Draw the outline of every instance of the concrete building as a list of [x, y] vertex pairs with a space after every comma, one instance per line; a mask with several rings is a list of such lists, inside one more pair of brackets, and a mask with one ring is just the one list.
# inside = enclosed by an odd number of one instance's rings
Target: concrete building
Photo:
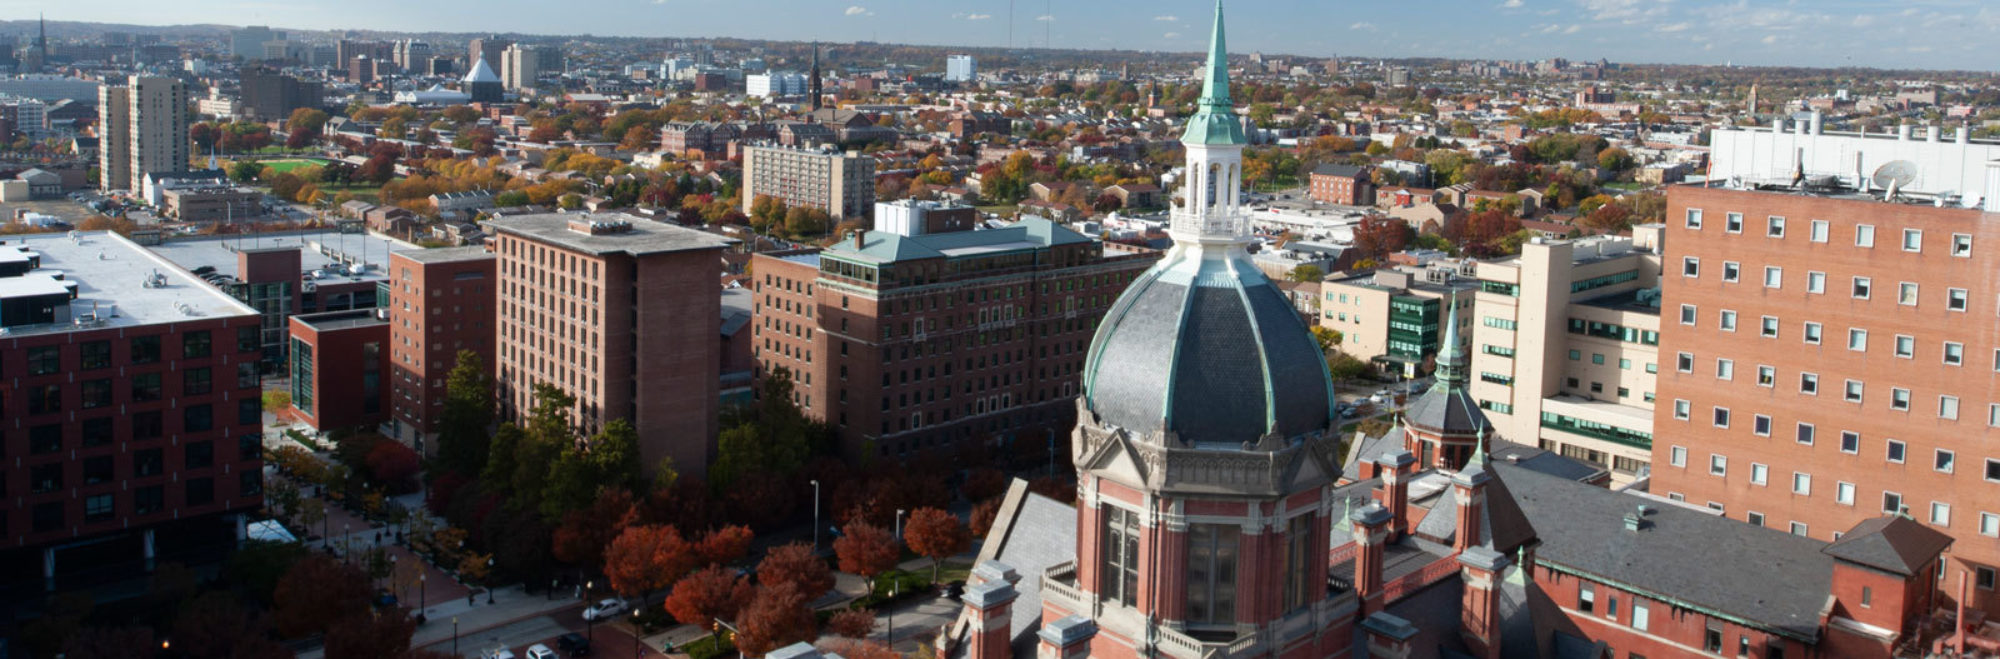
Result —
[[718, 396], [721, 251], [735, 241], [651, 220], [618, 214], [538, 214], [499, 218], [486, 223], [493, 232], [498, 290], [496, 347], [500, 418], [519, 421], [531, 410], [533, 384], [546, 383], [563, 389], [578, 399], [574, 419], [584, 433], [596, 433], [612, 420], [626, 419], [637, 428], [644, 465], [650, 470], [667, 457], [681, 474], [701, 474], [709, 461], [716, 438]]
[[884, 231], [861, 232], [820, 252], [754, 256], [753, 340], [760, 374], [783, 368], [792, 373], [798, 406], [809, 416], [834, 424], [851, 456], [871, 446], [881, 456], [906, 456], [979, 438], [1005, 445], [1030, 428], [1055, 433], [1070, 425], [1086, 339], [1119, 291], [1158, 256], [1158, 252], [1099, 242], [1040, 218], [1027, 218], [1005, 229], [946, 231], [905, 235]]
[[149, 173], [186, 171], [189, 162], [188, 129], [189, 92], [184, 81], [173, 78], [130, 76], [121, 87], [108, 84], [100, 88], [98, 98], [100, 149], [99, 153], [100, 185], [103, 190], [123, 190], [136, 192], [142, 189], [142, 178]]
[[1538, 239], [1523, 245], [1519, 256], [1478, 264], [1477, 323], [1467, 323], [1472, 329], [1472, 393], [1499, 436], [1515, 443], [1536, 446], [1610, 471], [1614, 484], [1622, 485], [1648, 476], [1654, 450], [1656, 381], [1660, 357], [1660, 226], [1635, 227], [1635, 238], [1595, 237], [1571, 241]]
[[875, 204], [874, 221], [876, 230], [908, 237], [972, 230], [979, 219], [979, 212], [974, 206], [905, 199], [892, 202], [883, 202]]
[[0, 517], [1, 561], [16, 567], [1, 580], [11, 602], [34, 602], [45, 592], [72, 591], [150, 571], [158, 560], [207, 565], [220, 559], [243, 538], [243, 516], [262, 508], [261, 405], [258, 376], [257, 313], [246, 305], [205, 286], [197, 277], [115, 233], [90, 232], [32, 238], [12, 236], [0, 250], [0, 355], [16, 393], [4, 408], [9, 459], [0, 469], [9, 503]]
[[426, 456], [436, 452], [431, 442], [438, 431], [447, 391], [447, 380], [461, 350], [479, 355], [484, 373], [493, 374], [495, 369], [496, 256], [482, 246], [398, 251], [391, 254], [388, 264], [389, 360], [389, 381], [392, 437], [410, 445]]
[[294, 77], [257, 69], [246, 69], [241, 76], [240, 99], [242, 113], [255, 120], [268, 121], [282, 121], [290, 117], [293, 111], [302, 108], [320, 108], [324, 102], [322, 86], [318, 82], [304, 81]]
[[1433, 370], [1448, 311], [1455, 308], [1460, 315], [1460, 327], [1471, 327], [1473, 291], [1478, 285], [1458, 263], [1442, 263], [1389, 269], [1321, 282], [1319, 326], [1341, 331], [1343, 339], [1337, 348], [1357, 359], [1406, 378], [1417, 378]]
[[200, 186], [162, 186], [159, 212], [164, 217], [186, 222], [230, 222], [254, 220], [263, 214], [261, 202], [264, 195], [256, 190], [230, 185], [204, 185]]
[[527, 87], [533, 87], [540, 76], [544, 73], [541, 67], [542, 59], [542, 48], [520, 44], [514, 44], [507, 47], [501, 54], [501, 63], [499, 68], [503, 85], [510, 90], [517, 90]]
[[744, 75], [745, 95], [767, 99], [804, 95], [808, 89], [808, 81], [806, 76], [792, 72], [774, 72], [763, 74]]
[[946, 58], [946, 66], [945, 81], [963, 83], [977, 80], [978, 72], [976, 60], [970, 55], [951, 55]]
[[390, 324], [379, 309], [359, 309], [343, 311], [295, 315], [290, 318], [289, 374], [291, 406], [311, 428], [322, 431], [376, 428], [388, 418], [388, 389], [384, 376], [387, 366]]
[[781, 200], [789, 207], [808, 206], [824, 210], [837, 221], [852, 218], [866, 218], [874, 203], [875, 159], [855, 152], [770, 146], [752, 146], [743, 150], [743, 211], [748, 214], [757, 196], [765, 196]]
[[[2000, 168], [1977, 162], [1954, 172], [1919, 168], [1892, 201], [1846, 188], [1679, 186], [1669, 188], [1662, 346], [1671, 365], [1660, 378], [1659, 397], [1672, 411], [1656, 421], [1652, 490], [1726, 515], [1825, 539], [1865, 518], [1902, 513], [1960, 540], [1936, 578], [1946, 602], [1958, 599], [1960, 580], [1971, 583], [1964, 599], [1975, 611], [2000, 612], [1995, 586], [2000, 556], [2000, 447], [2000, 391], [1991, 375], [2000, 369], [2000, 342], [1990, 330], [1995, 315], [1992, 274], [2000, 268]], [[1987, 205], [1975, 209], [1949, 199], [1974, 191]], [[1847, 137], [1906, 150], [1921, 142]], [[1725, 154], [1716, 164], [1740, 171], [1746, 167]], [[1984, 188], [1962, 188], [1984, 178]]]

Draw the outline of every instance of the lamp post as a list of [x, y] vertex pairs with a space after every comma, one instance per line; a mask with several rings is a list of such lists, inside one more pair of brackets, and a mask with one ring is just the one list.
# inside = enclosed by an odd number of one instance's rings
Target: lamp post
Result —
[[487, 562], [488, 570], [486, 577], [486, 588], [488, 596], [488, 605], [495, 604], [492, 587], [493, 579], [492, 571], [495, 564], [494, 559], [489, 558]]
[[[590, 641], [594, 642], [594, 624], [596, 616], [589, 613], [589, 609], [587, 606], [586, 610], [587, 636]], [[594, 581], [587, 581], [584, 590], [585, 601], [589, 602], [589, 598], [594, 587]]]
[[[427, 582], [427, 573], [421, 571], [419, 575], [420, 593], [420, 612], [427, 612], [427, 590], [426, 586]], [[420, 565], [418, 569], [423, 570]]]
[[454, 657], [459, 656], [458, 647], [459, 632], [458, 628], [459, 620], [455, 615], [451, 620], [453, 629], [452, 648], [452, 653]]
[[814, 521], [813, 524], [813, 550], [816, 555], [820, 548], [820, 506], [819, 502], [820, 496], [820, 483], [817, 479], [810, 481], [814, 491], [813, 508]]
[[898, 540], [902, 539], [901, 528], [901, 520], [907, 511], [899, 508], [896, 512], [894, 537]]
[[635, 659], [642, 659], [644, 654], [640, 621], [641, 610], [637, 608], [632, 609], [633, 640], [634, 638]]

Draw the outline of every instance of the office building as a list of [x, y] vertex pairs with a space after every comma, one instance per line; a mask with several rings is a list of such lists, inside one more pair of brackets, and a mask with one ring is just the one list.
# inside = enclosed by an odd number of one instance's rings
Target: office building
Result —
[[429, 75], [433, 50], [427, 42], [412, 40], [400, 40], [395, 42], [392, 47], [392, 57], [395, 64], [406, 74], [419, 75]]
[[293, 111], [302, 108], [319, 109], [324, 102], [322, 86], [318, 82], [304, 81], [289, 75], [281, 75], [267, 70], [245, 69], [241, 77], [240, 95], [241, 111], [245, 116], [264, 121], [282, 121], [290, 117]]
[[188, 132], [190, 96], [185, 82], [173, 78], [132, 76], [121, 86], [107, 84], [100, 88], [98, 97], [100, 187], [105, 190], [123, 190], [136, 192], [142, 189], [142, 180], [148, 173], [166, 173], [186, 171], [189, 160]]
[[1535, 239], [1523, 245], [1519, 256], [1478, 263], [1477, 321], [1461, 325], [1472, 329], [1471, 392], [1498, 436], [1518, 444], [1536, 446], [1610, 471], [1613, 483], [1621, 486], [1646, 476], [1652, 461], [1660, 338], [1660, 225], [1642, 225], [1628, 238], [1604, 236], [1572, 240]]
[[287, 40], [286, 32], [273, 30], [266, 26], [251, 26], [232, 31], [230, 35], [231, 55], [248, 61], [264, 57], [266, 42]]
[[373, 431], [387, 419], [387, 387], [385, 382], [390, 326], [382, 309], [356, 309], [344, 311], [292, 315], [290, 321], [289, 375], [291, 406], [306, 424], [319, 431], [366, 429]]
[[378, 304], [378, 289], [385, 280], [382, 266], [392, 249], [414, 249], [406, 243], [368, 235], [323, 231], [310, 233], [270, 233], [253, 236], [176, 239], [152, 246], [153, 251], [194, 273], [211, 286], [251, 306], [263, 316], [260, 344], [264, 352], [263, 363], [268, 372], [283, 372], [289, 363], [285, 356], [289, 345], [290, 317], [295, 314], [375, 308]]
[[1461, 327], [1470, 327], [1473, 291], [1478, 284], [1465, 274], [1470, 264], [1443, 262], [1429, 265], [1387, 269], [1321, 282], [1320, 316], [1317, 325], [1341, 332], [1343, 341], [1335, 348], [1357, 359], [1404, 378], [1414, 378], [1430, 372], [1439, 349], [1445, 315], [1456, 304]]
[[754, 255], [753, 337], [759, 372], [767, 375], [782, 367], [792, 374], [797, 405], [808, 415], [835, 425], [850, 456], [872, 447], [880, 456], [906, 456], [925, 450], [952, 447], [975, 438], [1005, 443], [1028, 431], [1061, 432], [1071, 425], [1087, 339], [1117, 294], [1158, 257], [1158, 252], [1095, 240], [1040, 218], [1026, 218], [1009, 228], [974, 231], [952, 220], [953, 209], [935, 209], [935, 223], [902, 222], [909, 234], [866, 230], [817, 252]]
[[945, 82], [969, 82], [977, 80], [977, 64], [972, 55], [951, 55], [946, 58], [946, 65]]
[[856, 152], [845, 152], [829, 149], [790, 148], [775, 146], [752, 146], [743, 150], [743, 210], [747, 214], [758, 196], [770, 197], [783, 201], [787, 207], [808, 206], [824, 210], [837, 221], [852, 218], [867, 218], [874, 204], [876, 159]]
[[[1786, 144], [1791, 161], [1737, 146], [1718, 153], [1717, 167], [1738, 173], [1733, 182], [1669, 187], [1663, 300], [1661, 402], [1672, 411], [1656, 420], [1652, 490], [1729, 516], [1816, 538], [1829, 538], [1864, 518], [1901, 513], [1958, 539], [1937, 582], [1949, 602], [1965, 581], [1967, 604], [1978, 611], [2000, 612], [1995, 586], [2000, 548], [2000, 451], [1992, 440], [2000, 433], [2000, 342], [1990, 330], [1996, 309], [1992, 276], [2000, 266], [2000, 170], [1968, 154], [2000, 146], [1989, 142], [1913, 140], [1904, 135], [1828, 135], [1772, 129], [1717, 131], [1721, 146], [1738, 141]], [[1803, 161], [1802, 181], [1768, 182]], [[1837, 158], [1819, 151], [1845, 148]]]
[[513, 45], [513, 41], [501, 39], [495, 36], [471, 39], [469, 50], [467, 67], [469, 71], [478, 62], [482, 61], [494, 71], [500, 70], [503, 66], [505, 50]]
[[546, 383], [562, 389], [578, 400], [573, 417], [582, 433], [595, 433], [617, 418], [629, 420], [639, 432], [642, 462], [649, 471], [668, 457], [681, 474], [700, 474], [706, 469], [716, 437], [720, 356], [720, 305], [721, 251], [734, 241], [698, 231], [621, 214], [538, 214], [499, 218], [486, 223], [493, 232], [499, 300], [496, 339], [498, 407], [502, 420], [522, 420], [533, 406], [533, 385]]
[[535, 85], [537, 79], [544, 73], [541, 67], [544, 50], [538, 47], [521, 44], [512, 44], [502, 52], [500, 72], [503, 85], [510, 90], [517, 90]]
[[161, 202], [158, 207], [162, 217], [184, 222], [249, 222], [263, 216], [262, 193], [254, 189], [228, 184], [216, 185], [179, 185], [161, 186]]
[[8, 571], [6, 585], [15, 603], [44, 592], [71, 591], [151, 570], [159, 560], [201, 565], [219, 560], [242, 538], [244, 517], [262, 508], [261, 407], [258, 374], [258, 314], [247, 305], [205, 286], [197, 277], [124, 238], [106, 231], [12, 238], [0, 250], [0, 349], [15, 397], [4, 409], [8, 461], [1, 469], [9, 502], [0, 516], [1, 562], [30, 569]]
[[390, 255], [387, 307], [390, 322], [389, 363], [392, 436], [428, 456], [437, 448], [430, 442], [439, 430], [449, 375], [461, 350], [478, 354], [484, 373], [493, 374], [496, 296], [496, 256], [481, 246], [399, 251]]
[[804, 95], [808, 90], [808, 81], [806, 76], [790, 72], [774, 72], [763, 74], [744, 75], [746, 95], [768, 99]]

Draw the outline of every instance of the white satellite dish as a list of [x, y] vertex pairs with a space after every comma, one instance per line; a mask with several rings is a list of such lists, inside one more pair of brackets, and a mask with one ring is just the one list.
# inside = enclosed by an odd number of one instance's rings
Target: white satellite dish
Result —
[[1917, 167], [1914, 163], [1904, 160], [1895, 160], [1882, 164], [1872, 175], [1871, 180], [1874, 185], [1886, 189], [1885, 199], [1894, 199], [1900, 189], [1907, 186], [1914, 181], [1918, 173]]

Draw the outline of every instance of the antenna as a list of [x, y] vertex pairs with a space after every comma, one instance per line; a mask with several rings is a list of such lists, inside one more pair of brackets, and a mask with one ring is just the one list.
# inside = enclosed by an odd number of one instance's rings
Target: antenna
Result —
[[1873, 184], [1886, 189], [1884, 200], [1893, 200], [1897, 195], [1900, 189], [1907, 186], [1914, 181], [1918, 173], [1918, 167], [1913, 163], [1906, 160], [1895, 160], [1884, 164], [1877, 168], [1871, 178]]

